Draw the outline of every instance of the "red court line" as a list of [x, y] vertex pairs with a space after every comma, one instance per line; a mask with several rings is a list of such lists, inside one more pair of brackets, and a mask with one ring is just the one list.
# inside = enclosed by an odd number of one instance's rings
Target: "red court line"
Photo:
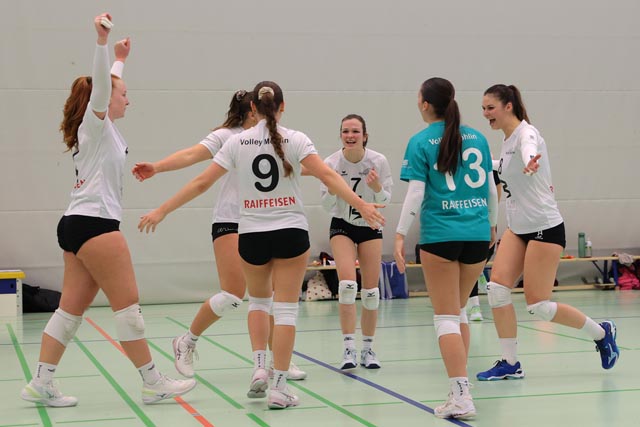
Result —
[[[198, 421], [202, 426], [209, 427], [215, 427], [212, 423], [207, 420], [204, 416], [200, 415], [198, 411], [190, 405], [179, 396], [173, 399], [184, 409]], [[83, 318], [90, 324], [105, 338], [117, 349], [124, 355], [128, 358], [124, 350], [121, 345], [117, 342], [105, 331], [99, 326], [89, 317]]]

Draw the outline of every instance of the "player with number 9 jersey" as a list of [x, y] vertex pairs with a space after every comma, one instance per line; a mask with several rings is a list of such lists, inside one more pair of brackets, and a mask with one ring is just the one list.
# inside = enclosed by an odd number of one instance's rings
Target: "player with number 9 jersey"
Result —
[[240, 213], [239, 234], [293, 228], [308, 230], [308, 223], [304, 212], [299, 181], [301, 167], [299, 162], [311, 154], [317, 154], [314, 144], [304, 133], [277, 126], [278, 133], [283, 137], [284, 156], [294, 169], [292, 174], [289, 178], [282, 177], [283, 163], [271, 146], [269, 130], [265, 120], [261, 120], [257, 125], [241, 133], [232, 136], [216, 155], [214, 161], [227, 170], [235, 169], [238, 176]]
[[427, 128], [412, 137], [407, 147], [401, 170], [400, 179], [406, 181], [417, 180], [425, 183], [425, 196], [421, 206], [420, 244], [448, 241], [490, 241], [490, 230], [488, 226], [488, 205], [489, 187], [492, 171], [492, 158], [486, 138], [479, 132], [467, 126], [460, 126], [462, 141], [461, 157], [462, 161], [454, 174], [442, 174], [437, 169], [439, 146], [445, 127], [444, 121], [431, 123]]

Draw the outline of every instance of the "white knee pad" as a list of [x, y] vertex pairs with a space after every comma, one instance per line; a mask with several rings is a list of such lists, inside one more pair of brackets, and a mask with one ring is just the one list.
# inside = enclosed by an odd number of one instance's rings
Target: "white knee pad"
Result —
[[222, 317], [225, 312], [238, 308], [242, 302], [242, 300], [234, 295], [230, 293], [225, 291], [221, 291], [213, 296], [209, 300], [209, 304], [212, 310], [218, 317]]
[[545, 300], [531, 305], [527, 305], [527, 309], [530, 314], [534, 315], [543, 320], [547, 321], [551, 321], [555, 317], [557, 310], [557, 303]]
[[460, 328], [460, 316], [452, 315], [434, 315], [434, 324], [436, 331], [437, 339], [444, 335], [453, 334], [461, 335]]
[[350, 280], [341, 280], [339, 283], [339, 304], [355, 304], [356, 297], [357, 291], [357, 282]]
[[488, 302], [492, 308], [497, 308], [505, 306], [512, 304], [511, 293], [511, 289], [509, 288], [494, 282], [488, 282], [487, 285]]
[[273, 305], [274, 325], [281, 325], [296, 326], [297, 317], [298, 313], [298, 303], [280, 302], [274, 302]]
[[145, 326], [141, 311], [139, 304], [134, 304], [130, 306], [115, 312], [116, 331], [119, 341], [136, 341], [144, 338]]
[[466, 308], [462, 307], [460, 313], [460, 324], [467, 324], [469, 323], [468, 316], [466, 310]]
[[60, 342], [65, 347], [75, 335], [82, 321], [82, 316], [72, 315], [58, 308], [49, 320], [44, 330], [45, 333]]
[[268, 298], [261, 298], [253, 297], [249, 294], [249, 303], [248, 310], [249, 312], [254, 311], [262, 311], [268, 314], [272, 314], [272, 309], [273, 299], [272, 297]]
[[380, 297], [380, 293], [378, 288], [365, 289], [363, 287], [361, 290], [361, 299], [363, 308], [370, 310], [377, 310], [379, 306]]

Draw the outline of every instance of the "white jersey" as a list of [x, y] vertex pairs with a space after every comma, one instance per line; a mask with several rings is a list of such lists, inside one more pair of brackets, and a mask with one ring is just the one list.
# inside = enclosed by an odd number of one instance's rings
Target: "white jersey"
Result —
[[80, 215], [112, 219], [121, 221], [122, 213], [121, 206], [124, 168], [128, 149], [126, 142], [107, 114], [103, 120], [99, 119], [93, 111], [91, 103], [89, 103], [81, 123], [78, 129], [78, 143], [72, 152], [76, 175], [76, 182], [71, 193], [71, 202], [64, 216]]
[[[503, 191], [506, 201], [507, 226], [516, 234], [525, 234], [548, 229], [556, 226], [563, 222], [555, 198], [552, 182], [550, 164], [545, 142], [537, 129], [523, 120], [508, 139], [504, 139], [498, 169], [500, 180], [503, 185]], [[524, 174], [525, 161], [522, 154], [524, 150], [541, 154], [538, 171], [530, 176]]]
[[[237, 175], [235, 170], [231, 170], [219, 180], [220, 189], [218, 194], [223, 197], [218, 197], [213, 210], [213, 223], [238, 223], [240, 218], [238, 199], [239, 197]], [[240, 126], [232, 128], [221, 128], [213, 131], [204, 139], [200, 143], [208, 149], [211, 153], [213, 158], [228, 139], [233, 135], [241, 132], [245, 129]]]
[[300, 162], [309, 155], [318, 154], [311, 140], [304, 134], [278, 125], [277, 130], [283, 138], [282, 146], [285, 157], [294, 169], [289, 177], [284, 177], [284, 169], [282, 161], [275, 152], [270, 142], [270, 136], [265, 120], [261, 120], [257, 125], [238, 134], [231, 136], [214, 158], [215, 162], [229, 171], [235, 169], [238, 175], [240, 211], [239, 234], [270, 231], [288, 228], [308, 229], [308, 223], [304, 212], [299, 183], [301, 168]]
[[[324, 160], [327, 165], [341, 176], [352, 190], [365, 201], [385, 204], [390, 202], [393, 181], [389, 164], [385, 156], [375, 151], [365, 148], [365, 155], [358, 163], [353, 163], [345, 158], [342, 150], [337, 151]], [[321, 193], [324, 207], [336, 218], [340, 218], [351, 224], [356, 226], [369, 227], [368, 223], [364, 220], [359, 212], [342, 199], [330, 194], [326, 186], [321, 183]], [[376, 194], [366, 183], [365, 179], [372, 168], [378, 173], [379, 181], [382, 186], [381, 192]]]

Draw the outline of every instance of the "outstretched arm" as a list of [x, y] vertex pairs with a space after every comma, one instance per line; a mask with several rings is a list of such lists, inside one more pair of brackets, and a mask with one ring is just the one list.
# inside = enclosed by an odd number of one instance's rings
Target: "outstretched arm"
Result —
[[214, 162], [198, 176], [189, 182], [173, 196], [156, 209], [141, 217], [138, 227], [139, 231], [154, 232], [158, 224], [170, 213], [203, 193], [207, 190], [221, 177], [228, 171]]
[[213, 158], [208, 148], [201, 144], [197, 144], [193, 146], [176, 152], [157, 162], [144, 162], [136, 163], [132, 170], [132, 174], [141, 182], [152, 177], [157, 173], [181, 169], [202, 161]]

